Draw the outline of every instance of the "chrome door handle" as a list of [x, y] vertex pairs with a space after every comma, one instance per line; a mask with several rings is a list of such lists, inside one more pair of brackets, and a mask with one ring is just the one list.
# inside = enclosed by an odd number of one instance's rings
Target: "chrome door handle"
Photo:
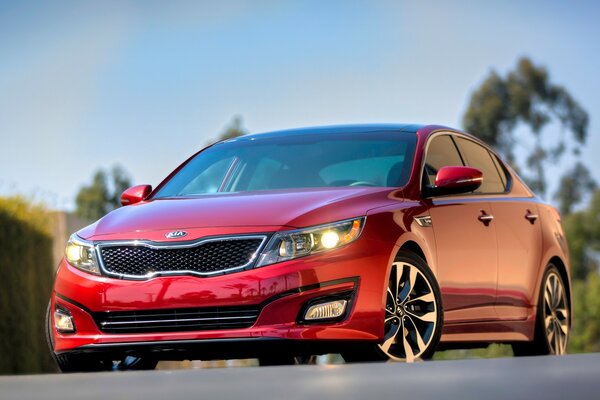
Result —
[[493, 215], [487, 214], [484, 210], [480, 210], [482, 214], [478, 217], [479, 221], [483, 222], [487, 227], [494, 219]]
[[527, 210], [525, 217], [531, 224], [534, 224], [537, 219], [538, 219], [538, 215], [534, 213], [533, 213], [529, 210]]

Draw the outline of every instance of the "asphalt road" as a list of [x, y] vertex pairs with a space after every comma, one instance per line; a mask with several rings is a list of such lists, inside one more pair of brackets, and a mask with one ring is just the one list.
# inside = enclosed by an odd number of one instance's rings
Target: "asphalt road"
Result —
[[409, 364], [392, 363], [319, 366], [264, 367], [109, 373], [20, 376], [0, 376], [0, 399], [112, 399], [165, 399], [170, 400], [182, 398], [205, 399], [272, 399], [283, 400], [332, 398], [348, 400], [403, 399], [525, 399], [529, 400], [544, 399], [600, 399], [600, 353], [559, 357], [509, 358], [503, 359], [424, 362]]

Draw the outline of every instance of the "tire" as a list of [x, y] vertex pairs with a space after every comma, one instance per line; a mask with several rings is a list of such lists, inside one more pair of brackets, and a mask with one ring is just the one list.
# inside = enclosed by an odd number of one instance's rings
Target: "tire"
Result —
[[65, 373], [76, 372], [91, 372], [115, 370], [148, 370], [155, 369], [158, 361], [151, 357], [140, 357], [126, 356], [115, 362], [113, 360], [102, 358], [101, 356], [84, 354], [67, 354], [69, 353], [57, 354], [54, 351], [54, 345], [52, 337], [52, 331], [50, 308], [50, 302], [47, 307], [45, 322], [45, 335], [49, 350], [60, 371]]
[[309, 355], [307, 356], [299, 356], [295, 357], [296, 364], [301, 365], [313, 365], [317, 364], [317, 356], [313, 355]]
[[424, 260], [413, 253], [401, 250], [398, 254], [390, 269], [390, 275], [388, 281], [384, 319], [384, 342], [375, 345], [371, 344], [357, 347], [351, 351], [346, 351], [342, 355], [346, 362], [383, 361], [391, 360], [412, 362], [416, 359], [428, 359], [432, 357], [440, 340], [443, 324], [443, 310], [441, 293], [436, 279]]
[[[541, 283], [536, 314], [536, 319], [534, 335], [534, 340], [529, 342], [521, 342], [513, 343], [512, 348], [515, 356], [559, 355], [566, 354], [570, 330], [570, 303], [565, 286], [559, 271], [554, 265], [549, 264], [547, 268]], [[549, 321], [548, 327], [545, 325]]]

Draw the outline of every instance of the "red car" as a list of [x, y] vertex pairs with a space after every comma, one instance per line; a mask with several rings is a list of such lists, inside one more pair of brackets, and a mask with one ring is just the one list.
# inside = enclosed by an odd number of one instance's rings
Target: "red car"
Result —
[[208, 147], [191, 157], [153, 190], [148, 184], [130, 188], [122, 195], [123, 206], [72, 236], [57, 274], [47, 316], [48, 341], [61, 371], [154, 368], [158, 360], [258, 358], [261, 364], [286, 364], [317, 354], [340, 353], [348, 361], [429, 358], [436, 349], [484, 346], [492, 342], [511, 343], [516, 355], [565, 353], [571, 322], [571, 296], [568, 251], [558, 212], [535, 196], [493, 150], [469, 134], [441, 126], [391, 125], [357, 125], [293, 130], [247, 136], [226, 140]]

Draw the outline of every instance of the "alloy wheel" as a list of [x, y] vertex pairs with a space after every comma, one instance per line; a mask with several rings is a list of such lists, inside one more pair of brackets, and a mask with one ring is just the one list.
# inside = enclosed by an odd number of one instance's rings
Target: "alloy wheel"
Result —
[[431, 284], [423, 273], [416, 266], [406, 262], [395, 262], [392, 266], [389, 284], [387, 289], [384, 332], [384, 342], [378, 346], [387, 356], [394, 360], [400, 360], [410, 362], [419, 357], [427, 350], [433, 339], [438, 317], [438, 309], [434, 292]]
[[544, 307], [543, 305], [544, 328], [550, 353], [560, 355], [565, 354], [568, 342], [569, 324], [569, 311], [566, 298], [565, 289], [562, 280], [556, 272], [552, 271], [547, 276], [544, 289]]

